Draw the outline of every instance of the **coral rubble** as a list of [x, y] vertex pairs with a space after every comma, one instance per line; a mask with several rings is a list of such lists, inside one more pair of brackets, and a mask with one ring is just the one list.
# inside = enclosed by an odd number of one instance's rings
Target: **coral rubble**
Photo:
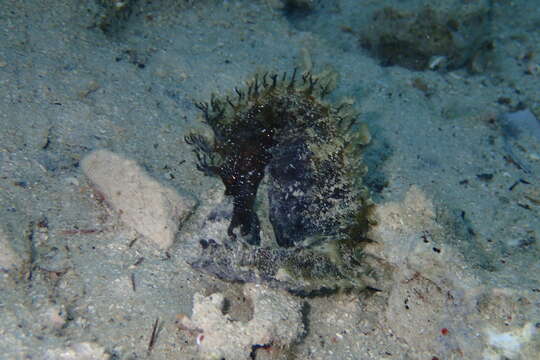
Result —
[[196, 292], [193, 300], [194, 304], [192, 317], [180, 316], [179, 325], [183, 328], [199, 334], [197, 340], [202, 359], [253, 359], [257, 348], [272, 347], [276, 349], [285, 350], [299, 341], [304, 334], [305, 330], [302, 318], [302, 303], [286, 293], [260, 285], [249, 284], [244, 287], [243, 293], [253, 304], [253, 316], [248, 322], [236, 321], [228, 314], [223, 313], [226, 300], [222, 293], [215, 293], [207, 297]]

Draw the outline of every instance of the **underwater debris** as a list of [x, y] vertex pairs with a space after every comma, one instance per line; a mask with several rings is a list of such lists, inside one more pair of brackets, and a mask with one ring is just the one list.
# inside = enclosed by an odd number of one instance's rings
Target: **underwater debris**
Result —
[[[362, 148], [370, 138], [367, 127], [356, 123], [356, 115], [350, 100], [337, 105], [324, 102], [323, 98], [331, 91], [332, 82], [308, 73], [300, 74], [295, 70], [292, 75], [272, 73], [257, 74], [243, 89], [235, 88], [234, 94], [219, 98], [213, 95], [210, 102], [197, 104], [214, 135], [213, 140], [196, 133], [186, 136], [186, 142], [193, 146], [198, 161], [197, 168], [205, 174], [220, 177], [225, 187], [225, 195], [233, 196], [233, 208], [227, 233], [229, 239], [201, 239], [202, 257], [192, 265], [229, 280], [250, 282], [262, 280], [299, 291], [343, 287], [365, 287], [366, 264], [362, 260], [362, 245], [368, 241], [366, 234], [372, 222], [370, 216], [372, 205], [368, 190], [361, 181], [367, 170], [361, 158]], [[258, 191], [262, 182], [263, 190]]]
[[136, 0], [94, 0], [98, 9], [94, 25], [106, 34], [111, 34], [117, 32], [124, 27], [125, 23], [129, 18], [133, 11]]
[[372, 24], [364, 30], [360, 40], [363, 47], [380, 60], [383, 66], [389, 66], [398, 65], [413, 70], [434, 70], [447, 71], [467, 66], [470, 73], [484, 72], [491, 62], [493, 46], [490, 33], [490, 17], [488, 4], [484, 1], [479, 2], [465, 6], [460, 2], [450, 5], [446, 3], [440, 7], [427, 5], [419, 8], [414, 12], [404, 8], [385, 7], [375, 12], [372, 19]]

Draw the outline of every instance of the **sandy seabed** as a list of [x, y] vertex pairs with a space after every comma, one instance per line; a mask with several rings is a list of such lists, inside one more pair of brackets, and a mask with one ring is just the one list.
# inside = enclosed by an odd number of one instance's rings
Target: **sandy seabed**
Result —
[[[298, 359], [529, 359], [540, 358], [540, 122], [539, 7], [532, 1], [488, 2], [492, 45], [481, 67], [421, 71], [383, 64], [362, 45], [362, 34], [369, 31], [374, 12], [385, 6], [398, 6], [390, 1], [175, 1], [2, 1], [0, 5], [0, 359], [6, 359]], [[367, 249], [392, 275], [379, 291], [302, 298], [269, 288], [227, 283], [191, 268], [187, 261], [199, 250], [194, 231], [207, 210], [223, 199], [223, 187], [218, 178], [205, 177], [195, 169], [195, 157], [183, 137], [193, 129], [205, 130], [194, 102], [208, 100], [213, 92], [228, 92], [258, 70], [291, 71], [295, 67], [333, 68], [341, 77], [333, 97], [352, 97], [373, 138], [364, 155], [379, 224], [371, 234], [375, 242]], [[411, 12], [422, 6], [422, 1], [410, 1]], [[88, 164], [97, 153], [101, 162]]]

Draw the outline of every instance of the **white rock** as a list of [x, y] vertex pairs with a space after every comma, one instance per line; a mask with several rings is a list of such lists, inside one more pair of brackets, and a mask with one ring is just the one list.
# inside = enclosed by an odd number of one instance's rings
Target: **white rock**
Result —
[[46, 351], [42, 358], [44, 360], [108, 360], [111, 356], [105, 352], [104, 348], [100, 345], [95, 343], [89, 342], [83, 342], [74, 344], [69, 347], [63, 348], [50, 349]]
[[41, 322], [43, 326], [54, 329], [61, 329], [65, 325], [67, 313], [63, 305], [54, 305], [47, 308], [40, 314]]
[[175, 235], [181, 225], [191, 213], [195, 206], [195, 201], [187, 196], [181, 196], [174, 190], [164, 186], [146, 174], [144, 170], [133, 161], [106, 150], [97, 150], [86, 156], [81, 163], [83, 172], [104, 196], [106, 201], [118, 212], [125, 224], [153, 242], [159, 249], [166, 249], [172, 245]]
[[516, 359], [525, 358], [522, 352], [522, 348], [527, 345], [538, 331], [533, 323], [529, 322], [520, 328], [515, 328], [510, 331], [504, 332], [500, 332], [492, 327], [488, 327], [484, 330], [487, 337], [487, 341], [490, 347], [491, 352], [501, 355], [500, 358]]
[[224, 296], [219, 292], [206, 297], [197, 293], [194, 297], [193, 315], [191, 319], [184, 317], [181, 321], [183, 326], [193, 329], [202, 330], [196, 340], [203, 359], [250, 359], [250, 355], [253, 345], [261, 345], [270, 344], [277, 347], [286, 347], [298, 341], [304, 333], [304, 326], [302, 320], [302, 303], [287, 293], [269, 288], [262, 285], [249, 284], [244, 286], [244, 295], [252, 300], [254, 311], [253, 317], [249, 322], [233, 321], [228, 314], [223, 314]]

